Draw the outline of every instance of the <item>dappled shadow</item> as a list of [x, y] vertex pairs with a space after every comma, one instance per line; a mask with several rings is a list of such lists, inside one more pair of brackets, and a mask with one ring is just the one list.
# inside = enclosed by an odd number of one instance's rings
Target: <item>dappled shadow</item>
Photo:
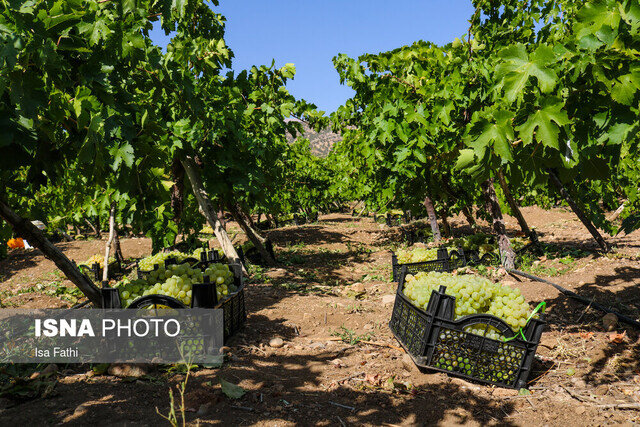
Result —
[[[206, 424], [240, 425], [267, 422], [285, 422], [303, 425], [317, 425], [364, 424], [373, 425], [415, 423], [430, 425], [442, 422], [450, 424], [478, 423], [483, 424], [516, 425], [508, 419], [515, 411], [513, 401], [485, 397], [454, 382], [437, 382], [414, 386], [407, 381], [389, 383], [386, 376], [380, 385], [366, 381], [366, 368], [359, 366], [336, 367], [334, 372], [326, 374], [319, 369], [339, 357], [345, 358], [363, 348], [341, 344], [312, 354], [290, 355], [286, 348], [275, 351], [239, 347], [233, 356], [234, 360], [220, 369], [195, 372], [189, 380], [185, 401], [187, 422]], [[146, 380], [132, 382], [98, 377], [88, 381], [61, 381], [49, 398], [26, 402], [3, 410], [0, 414], [0, 421], [4, 424], [33, 423], [34, 420], [75, 425], [108, 425], [141, 422], [155, 424], [162, 419], [151, 409], [157, 407], [161, 413], [168, 414], [168, 388], [182, 379], [182, 375], [167, 380], [161, 375], [153, 374]], [[238, 399], [233, 400], [223, 396], [218, 385], [218, 377], [240, 385], [251, 390]], [[432, 375], [418, 374], [423, 379]]]
[[[593, 281], [571, 289], [577, 294], [615, 311], [636, 321], [640, 320], [640, 289], [637, 284], [640, 280], [640, 268], [624, 266], [615, 268], [615, 274], [597, 274]], [[619, 320], [615, 331], [627, 333], [623, 343], [607, 342], [603, 350], [588, 356], [592, 359], [584, 380], [595, 385], [614, 382], [626, 378], [630, 378], [640, 367], [640, 345], [638, 341], [640, 330]], [[587, 331], [602, 330], [602, 318], [605, 313], [563, 294], [559, 294], [556, 298], [546, 299], [547, 307], [551, 312], [545, 317], [549, 328], [562, 331], [571, 335], [578, 335]]]
[[284, 247], [299, 244], [312, 245], [334, 243], [343, 243], [350, 240], [345, 235], [341, 233], [324, 230], [322, 226], [310, 224], [297, 227], [269, 230], [268, 235], [275, 245]]
[[17, 250], [13, 250], [9, 252], [6, 259], [0, 261], [0, 282], [7, 280], [20, 270], [36, 266], [37, 262], [36, 258], [40, 256], [41, 252], [37, 250], [23, 250], [19, 249]]

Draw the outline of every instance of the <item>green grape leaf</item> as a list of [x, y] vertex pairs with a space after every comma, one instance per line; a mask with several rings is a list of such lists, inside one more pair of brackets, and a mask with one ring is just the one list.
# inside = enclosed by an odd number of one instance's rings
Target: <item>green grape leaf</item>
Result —
[[475, 154], [474, 150], [470, 149], [462, 149], [457, 160], [455, 167], [456, 170], [463, 170], [469, 167], [474, 165], [475, 159]]
[[559, 126], [563, 126], [570, 123], [567, 113], [562, 109], [563, 104], [558, 98], [550, 97], [544, 100], [542, 106], [529, 116], [526, 122], [516, 128], [525, 144], [532, 144], [535, 135], [536, 140], [546, 146], [559, 149], [558, 137], [559, 131]]
[[611, 96], [615, 101], [625, 105], [631, 105], [640, 87], [640, 75], [634, 73], [619, 76], [612, 86], [611, 91]]
[[242, 397], [246, 392], [246, 390], [239, 386], [229, 382], [225, 380], [221, 377], [219, 377], [219, 382], [221, 386], [222, 392], [228, 397], [232, 399], [238, 399]]
[[467, 146], [472, 147], [479, 157], [483, 155], [486, 147], [493, 147], [494, 152], [504, 160], [508, 162], [513, 161], [513, 157], [511, 152], [510, 143], [513, 139], [513, 128], [511, 124], [512, 113], [504, 110], [498, 110], [493, 115], [492, 120], [483, 117], [477, 120], [470, 133], [465, 139]]
[[624, 232], [625, 234], [629, 234], [634, 231], [640, 228], [640, 213], [633, 213], [625, 218], [622, 223], [617, 233]]
[[134, 157], [135, 159], [133, 147], [128, 143], [124, 143], [118, 147], [114, 150], [112, 150], [112, 154], [114, 159], [112, 166], [112, 170], [117, 170], [121, 163], [124, 161], [125, 165], [130, 168], [133, 165]]
[[552, 47], [544, 45], [540, 45], [536, 50], [529, 55], [524, 44], [517, 44], [503, 49], [499, 55], [504, 61], [496, 69], [496, 77], [501, 80], [500, 86], [504, 89], [507, 99], [512, 102], [520, 95], [529, 81], [530, 77], [536, 77], [540, 88], [543, 93], [551, 91], [555, 86], [557, 79], [557, 75], [551, 66], [557, 61]]
[[[590, 34], [596, 34], [604, 25], [614, 30], [618, 28], [621, 17], [617, 2], [591, 1], [586, 3], [578, 12], [576, 16], [578, 23], [576, 26], [578, 39], [586, 36]], [[612, 4], [614, 7], [607, 7]]]

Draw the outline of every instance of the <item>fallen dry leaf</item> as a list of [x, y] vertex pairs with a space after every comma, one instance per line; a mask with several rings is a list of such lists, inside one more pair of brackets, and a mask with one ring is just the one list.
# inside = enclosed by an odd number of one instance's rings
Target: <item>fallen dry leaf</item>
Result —
[[622, 332], [624, 333], [611, 333], [608, 337], [609, 341], [612, 343], [623, 343], [626, 337], [626, 331]]

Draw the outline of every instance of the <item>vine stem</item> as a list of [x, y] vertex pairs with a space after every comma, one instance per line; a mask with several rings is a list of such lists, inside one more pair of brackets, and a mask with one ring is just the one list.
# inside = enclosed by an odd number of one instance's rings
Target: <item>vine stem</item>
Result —
[[560, 180], [556, 174], [552, 169], [547, 169], [550, 179], [550, 180], [557, 190], [569, 205], [573, 211], [590, 233], [604, 252], [609, 252], [610, 248], [609, 246], [592, 222], [573, 199], [562, 182]]

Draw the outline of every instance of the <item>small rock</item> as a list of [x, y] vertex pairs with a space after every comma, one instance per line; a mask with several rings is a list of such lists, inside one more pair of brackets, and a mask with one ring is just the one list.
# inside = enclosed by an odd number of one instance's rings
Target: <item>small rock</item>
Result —
[[374, 329], [374, 325], [373, 325], [369, 323], [364, 325], [363, 330], [368, 331], [370, 331]]
[[578, 284], [580, 286], [582, 286], [586, 284], [586, 282], [584, 281], [579, 281]]
[[594, 389], [594, 394], [599, 396], [603, 396], [607, 394], [609, 390], [609, 386], [605, 384], [601, 384]]
[[197, 412], [197, 415], [202, 416], [207, 415], [210, 411], [212, 406], [212, 402], [208, 402], [201, 405], [200, 406]]
[[309, 348], [316, 349], [322, 349], [326, 347], [326, 346], [324, 343], [320, 342], [314, 342], [310, 344], [309, 343]]
[[277, 337], [270, 339], [269, 345], [274, 348], [279, 348], [283, 346], [284, 344], [284, 342], [282, 338]]
[[418, 370], [413, 360], [409, 354], [405, 353], [402, 358], [402, 365], [404, 369], [410, 372], [412, 372]]
[[583, 379], [579, 378], [572, 378], [571, 381], [575, 387], [580, 388], [584, 388], [586, 387], [586, 383]]
[[91, 405], [85, 402], [77, 406], [72, 415], [74, 418], [83, 416], [88, 412], [89, 408]]
[[614, 330], [616, 330], [615, 329], [617, 325], [618, 319], [616, 315], [612, 313], [607, 313], [602, 319], [603, 326], [606, 331], [610, 332]]
[[45, 375], [57, 372], [58, 371], [58, 367], [57, 365], [52, 363], [53, 364], [49, 364], [42, 370], [42, 374]]
[[49, 364], [41, 371], [37, 371], [33, 373], [30, 377], [31, 380], [36, 379], [42, 376], [50, 375], [56, 373], [58, 370], [58, 366], [55, 364]]
[[140, 378], [148, 374], [149, 365], [141, 364], [111, 364], [108, 369], [108, 374], [116, 377], [123, 378]]
[[332, 360], [329, 362], [339, 368], [346, 366], [342, 361], [341, 359], [337, 358], [337, 359]]
[[365, 292], [365, 287], [363, 283], [358, 282], [350, 286], [352, 292], [357, 293]]
[[382, 298], [382, 303], [385, 305], [389, 305], [394, 303], [395, 301], [396, 295], [394, 294], [390, 294], [392, 295], [384, 295]]
[[582, 415], [586, 410], [586, 409], [583, 405], [576, 407], [575, 412], [577, 413], [575, 414]]

